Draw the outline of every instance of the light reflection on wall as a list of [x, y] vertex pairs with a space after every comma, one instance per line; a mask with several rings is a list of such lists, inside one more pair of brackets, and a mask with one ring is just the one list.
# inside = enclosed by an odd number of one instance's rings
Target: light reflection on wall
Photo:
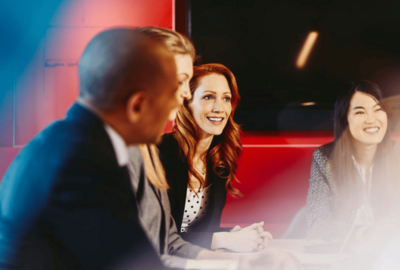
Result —
[[309, 33], [296, 62], [296, 66], [300, 69], [304, 67], [308, 59], [311, 52], [316, 41], [318, 36], [318, 32], [314, 31], [313, 31]]

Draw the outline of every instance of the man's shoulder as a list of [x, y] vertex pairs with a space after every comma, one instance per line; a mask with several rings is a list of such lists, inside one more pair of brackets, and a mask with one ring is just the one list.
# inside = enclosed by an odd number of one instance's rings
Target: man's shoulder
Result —
[[71, 165], [71, 163], [81, 163], [88, 160], [97, 160], [102, 157], [101, 152], [104, 147], [104, 143], [107, 138], [104, 129], [101, 131], [102, 125], [91, 128], [85, 128], [73, 121], [65, 120], [61, 120], [51, 124], [32, 139], [20, 152], [10, 166], [24, 170], [24, 178], [29, 174], [32, 178], [38, 174], [49, 175], [56, 173], [64, 168]]
[[[15, 201], [15, 193], [24, 198], [21, 202], [26, 205], [30, 205], [32, 213], [39, 214], [41, 210], [53, 194], [54, 188], [64, 181], [68, 175], [70, 176], [72, 171], [83, 171], [80, 167], [85, 166], [85, 160], [89, 160], [87, 153], [87, 147], [90, 143], [84, 132], [72, 122], [61, 120], [53, 123], [38, 134], [23, 148], [13, 161], [7, 170], [3, 178], [0, 190], [0, 196], [2, 203], [10, 200]], [[79, 175], [76, 174], [69, 178], [75, 181], [79, 180]], [[9, 204], [10, 210], [21, 204], [14, 205]], [[36, 194], [36, 197], [31, 195]]]
[[66, 153], [81, 149], [85, 144], [88, 145], [90, 144], [90, 136], [91, 134], [87, 132], [78, 125], [71, 121], [61, 120], [62, 121], [57, 121], [51, 124], [37, 135], [24, 147], [23, 151], [27, 154], [26, 152], [33, 154], [45, 153], [49, 158], [55, 154], [58, 158], [58, 159], [62, 159], [64, 155], [61, 155], [61, 151]]
[[68, 112], [65, 119], [53, 122], [38, 134], [27, 146], [36, 146], [41, 147], [43, 151], [55, 152], [60, 151], [65, 151], [70, 152], [76, 149], [80, 149], [85, 145], [89, 146], [93, 145], [100, 140], [101, 141], [108, 137], [104, 128], [103, 122], [99, 118], [89, 111], [78, 104], [74, 104]]

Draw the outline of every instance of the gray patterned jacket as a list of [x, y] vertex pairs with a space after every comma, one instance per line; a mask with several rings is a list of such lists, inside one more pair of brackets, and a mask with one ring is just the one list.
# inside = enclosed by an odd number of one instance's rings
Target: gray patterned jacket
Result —
[[[336, 199], [338, 199], [337, 187], [332, 177], [332, 166], [329, 159], [333, 150], [333, 143], [325, 145], [318, 148], [314, 151], [311, 170], [310, 185], [308, 193], [306, 209], [307, 208], [308, 239], [319, 239], [329, 241], [333, 239], [340, 239], [344, 237], [350, 228], [358, 206], [348, 207], [342, 211], [339, 219], [333, 216], [333, 204]], [[394, 143], [394, 152], [400, 163], [400, 143]]]
[[[137, 198], [139, 219], [144, 230], [155, 249], [160, 255], [172, 255], [185, 258], [196, 258], [199, 253], [204, 249], [183, 240], [177, 231], [176, 225], [171, 214], [170, 204], [166, 190], [158, 190], [151, 185], [147, 179], [142, 154], [137, 146], [132, 146], [128, 148], [129, 157], [128, 170], [130, 175], [132, 184]], [[165, 227], [165, 234], [164, 239], [160, 239], [160, 229], [163, 223]], [[160, 252], [160, 247], [162, 240], [164, 243], [164, 247]]]
[[318, 148], [314, 151], [311, 170], [310, 185], [308, 193], [307, 202], [306, 206], [307, 210], [308, 239], [319, 239], [328, 241], [334, 239], [338, 239], [343, 238], [351, 225], [352, 218], [354, 217], [355, 209], [346, 209], [341, 220], [339, 220], [333, 216], [333, 204], [337, 196], [337, 188], [335, 183], [332, 178], [332, 173], [331, 162], [329, 162], [329, 158], [333, 150], [333, 143], [325, 145]]

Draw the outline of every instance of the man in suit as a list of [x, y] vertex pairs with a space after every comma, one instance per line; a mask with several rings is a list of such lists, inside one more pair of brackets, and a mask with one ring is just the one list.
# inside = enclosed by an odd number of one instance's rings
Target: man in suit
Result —
[[138, 222], [136, 199], [131, 187], [126, 165], [128, 161], [127, 145], [141, 143], [156, 143], [167, 121], [169, 113], [180, 105], [176, 97], [177, 86], [176, 69], [173, 55], [158, 41], [131, 29], [113, 29], [98, 34], [87, 46], [79, 62], [80, 92], [78, 100], [67, 113], [66, 119], [53, 123], [36, 136], [18, 155], [8, 169], [0, 186], [0, 269], [146, 269], [163, 269], [162, 264], [150, 244]]

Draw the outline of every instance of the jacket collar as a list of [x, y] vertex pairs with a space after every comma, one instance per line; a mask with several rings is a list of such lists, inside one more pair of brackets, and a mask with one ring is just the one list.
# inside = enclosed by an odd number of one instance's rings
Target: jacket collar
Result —
[[84, 130], [87, 135], [87, 139], [93, 144], [97, 145], [97, 147], [105, 150], [115, 163], [119, 165], [114, 147], [111, 140], [104, 127], [104, 123], [102, 121], [94, 112], [82, 105], [78, 103], [74, 103], [67, 113], [65, 121], [74, 123], [80, 128]]
[[89, 109], [78, 103], [74, 103], [67, 113], [66, 121], [72, 121], [84, 126], [85, 126], [90, 129], [95, 127], [97, 125], [102, 125], [102, 121], [101, 120], [94, 112]]

